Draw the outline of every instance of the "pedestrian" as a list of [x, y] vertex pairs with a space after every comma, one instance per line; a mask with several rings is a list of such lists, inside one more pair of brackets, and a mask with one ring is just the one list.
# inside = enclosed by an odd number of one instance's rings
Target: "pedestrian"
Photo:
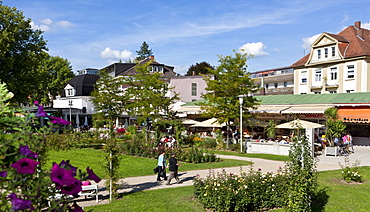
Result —
[[170, 183], [173, 177], [174, 178], [175, 178], [178, 184], [181, 183], [181, 182], [178, 177], [178, 166], [182, 166], [182, 165], [178, 163], [176, 158], [175, 157], [175, 153], [172, 153], [170, 158], [169, 161], [169, 170], [170, 172], [166, 185], [171, 185]]
[[163, 151], [162, 150], [158, 158], [158, 170], [157, 181], [162, 181], [161, 178], [161, 177], [165, 179], [163, 180], [167, 180], [166, 171], [165, 163], [166, 165], [165, 152]]
[[353, 154], [354, 152], [353, 141], [352, 137], [350, 133], [347, 133], [347, 141], [350, 148], [351, 146], [351, 150]]

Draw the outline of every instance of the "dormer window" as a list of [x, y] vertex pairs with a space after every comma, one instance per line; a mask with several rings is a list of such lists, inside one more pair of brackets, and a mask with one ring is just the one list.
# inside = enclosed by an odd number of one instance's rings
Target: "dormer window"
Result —
[[329, 57], [328, 56], [328, 48], [326, 48], [324, 49], [325, 53], [325, 58]]
[[156, 72], [163, 73], [163, 66], [152, 66], [152, 72]]
[[66, 96], [74, 96], [74, 89], [72, 88], [67, 89], [65, 90], [66, 92]]
[[319, 50], [321, 49], [317, 50], [318, 55], [318, 59], [321, 59], [321, 50]]
[[335, 47], [331, 47], [332, 53], [332, 57], [335, 57]]

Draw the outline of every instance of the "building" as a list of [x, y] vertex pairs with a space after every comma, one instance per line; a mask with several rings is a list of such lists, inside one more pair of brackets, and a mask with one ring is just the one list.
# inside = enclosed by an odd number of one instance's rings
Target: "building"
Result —
[[310, 53], [292, 65], [294, 69], [294, 94], [310, 94], [341, 93], [370, 92], [370, 31], [361, 27], [361, 22], [359, 21], [346, 28], [338, 34], [322, 33], [316, 41], [312, 43]]
[[94, 106], [91, 100], [91, 96], [90, 95], [94, 88], [94, 86], [99, 78], [99, 76], [94, 74], [85, 74], [81, 75], [78, 75], [68, 81], [68, 82], [64, 89], [61, 97], [57, 97], [53, 102], [53, 108], [60, 109], [65, 119], [71, 122], [78, 127], [82, 125], [91, 125], [91, 114], [95, 114]]
[[[169, 86], [173, 88], [170, 93], [170, 97], [173, 97], [176, 92], [179, 96], [180, 101], [185, 102], [189, 102], [196, 101], [202, 99], [202, 94], [206, 92], [206, 83], [204, 79], [204, 76], [200, 75], [195, 75], [191, 76], [179, 76], [171, 77], [170, 80]], [[210, 79], [214, 79], [214, 78], [213, 74], [210, 78]]]
[[99, 69], [89, 68], [85, 68], [87, 69], [79, 70], [77, 71], [77, 75], [91, 74], [95, 74], [96, 75], [100, 72]]
[[[102, 69], [103, 71], [103, 69], [107, 70], [108, 74], [112, 76], [112, 77], [123, 76], [135, 75], [136, 73], [135, 67], [138, 63], [114, 63]], [[151, 71], [154, 72], [160, 72], [164, 78], [167, 78], [176, 76], [176, 74], [174, 71], [174, 67], [159, 63], [155, 60], [154, 56], [149, 56], [149, 57], [143, 60], [139, 61], [140, 64], [142, 64], [150, 62]]]
[[293, 68], [289, 67], [283, 67], [281, 68], [271, 69], [267, 70], [259, 71], [251, 73], [251, 78], [255, 80], [255, 84], [259, 86], [260, 88], [259, 93], [255, 93], [254, 95], [274, 95], [293, 94], [294, 86], [294, 72]]

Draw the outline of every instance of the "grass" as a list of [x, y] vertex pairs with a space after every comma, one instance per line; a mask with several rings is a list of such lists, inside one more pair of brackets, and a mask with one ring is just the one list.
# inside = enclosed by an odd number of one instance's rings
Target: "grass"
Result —
[[[105, 178], [104, 167], [104, 154], [102, 150], [98, 149], [83, 148], [81, 149], [73, 149], [66, 151], [51, 151], [48, 157], [50, 165], [47, 167], [51, 167], [51, 163], [54, 162], [60, 163], [60, 161], [65, 160], [70, 160], [71, 165], [84, 169], [88, 166], [93, 169], [95, 173], [99, 176], [104, 176], [100, 178]], [[158, 160], [147, 158], [130, 156], [126, 155], [121, 156], [119, 173], [122, 178], [129, 177], [141, 176], [150, 175], [154, 175], [153, 170], [156, 166]], [[229, 159], [223, 159], [221, 162], [207, 163], [191, 164], [193, 163], [183, 163], [179, 162], [184, 166], [181, 166], [180, 171], [198, 170], [205, 169], [211, 169], [227, 167], [233, 167], [250, 165], [252, 163], [248, 161], [233, 160]]]
[[[194, 200], [193, 189], [192, 185], [186, 187], [170, 188], [138, 192], [125, 194], [122, 199], [116, 200], [109, 204], [89, 207], [85, 208], [88, 210], [93, 210], [93, 212], [108, 211], [112, 212], [119, 211], [192, 211], [206, 211]], [[312, 211], [339, 212], [352, 211], [361, 212], [365, 212], [369, 211], [370, 205], [370, 167], [360, 167], [360, 174], [363, 174], [365, 181], [361, 184], [348, 184], [342, 181], [341, 180], [341, 171], [339, 170], [319, 172], [319, 188], [325, 188], [329, 199], [322, 199], [323, 202], [328, 201], [323, 211], [317, 208]], [[282, 209], [272, 210], [275, 212], [285, 211]]]
[[162, 189], [146, 191], [131, 193], [124, 195], [122, 199], [114, 201], [108, 204], [89, 207], [85, 207], [86, 211], [92, 210], [94, 212], [125, 212], [140, 211], [161, 212], [165, 211], [170, 212], [186, 211], [199, 212], [205, 212], [206, 210], [194, 200], [193, 190], [193, 186], [184, 186], [186, 187], [170, 188]]
[[210, 151], [216, 154], [225, 155], [230, 155], [243, 157], [256, 158], [266, 159], [270, 160], [283, 161], [288, 161], [289, 159], [289, 157], [288, 156], [278, 155], [266, 154], [248, 153], [239, 153], [234, 151], [220, 150], [212, 150]]

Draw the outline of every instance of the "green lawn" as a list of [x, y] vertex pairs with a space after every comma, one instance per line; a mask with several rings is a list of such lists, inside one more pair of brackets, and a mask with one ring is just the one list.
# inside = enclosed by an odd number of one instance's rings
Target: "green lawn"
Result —
[[271, 160], [282, 161], [288, 161], [289, 159], [289, 157], [288, 156], [278, 155], [266, 154], [248, 153], [239, 153], [234, 151], [220, 150], [212, 150], [210, 151], [216, 154], [225, 155], [231, 155], [243, 157], [258, 158]]
[[[107, 211], [113, 212], [126, 211], [198, 211], [206, 211], [194, 201], [193, 188], [191, 185], [186, 187], [173, 188], [154, 190], [127, 194], [121, 199], [114, 201], [110, 204], [89, 207], [85, 208], [94, 212]], [[329, 196], [325, 207], [320, 209], [316, 209], [313, 211], [338, 212], [354, 211], [357, 212], [365, 212], [369, 211], [370, 205], [370, 177], [370, 167], [361, 167], [359, 172], [365, 176], [365, 181], [361, 184], [348, 184], [341, 181], [340, 170], [320, 172], [319, 175], [319, 180], [320, 188], [327, 188], [327, 193]], [[274, 210], [274, 212], [281, 211], [285, 211], [282, 209]]]
[[[104, 153], [99, 149], [81, 148], [83, 149], [74, 149], [66, 151], [51, 151], [49, 157], [50, 168], [52, 162], [60, 163], [60, 161], [65, 160], [70, 160], [71, 165], [75, 166], [81, 169], [84, 169], [88, 166], [93, 169], [96, 174], [102, 178], [105, 178], [104, 169], [103, 170], [104, 162]], [[120, 162], [120, 166], [119, 173], [122, 178], [129, 177], [141, 176], [150, 175], [154, 175], [153, 170], [157, 165], [157, 160], [155, 159], [122, 155]], [[221, 162], [192, 164], [190, 163], [182, 163], [181, 171], [208, 169], [227, 167], [245, 166], [250, 164], [252, 162], [246, 161], [223, 159]]]

